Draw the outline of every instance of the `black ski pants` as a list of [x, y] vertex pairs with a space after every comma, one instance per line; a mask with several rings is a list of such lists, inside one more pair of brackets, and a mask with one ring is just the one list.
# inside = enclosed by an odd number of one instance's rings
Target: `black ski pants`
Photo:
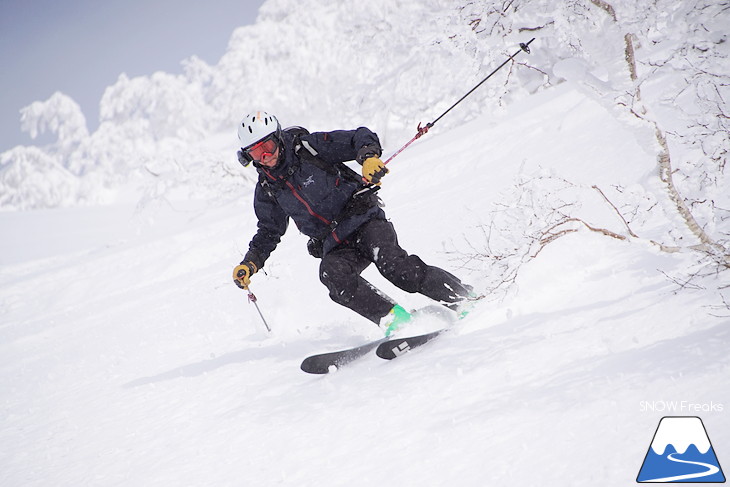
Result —
[[410, 255], [399, 246], [396, 233], [392, 223], [384, 219], [376, 218], [365, 223], [344, 243], [335, 248], [323, 257], [320, 266], [320, 280], [328, 288], [331, 299], [338, 303], [351, 309], [377, 324], [390, 310], [396, 303], [359, 275], [373, 262], [381, 274], [399, 288], [411, 293], [420, 293], [430, 298], [443, 303], [455, 303], [467, 297], [471, 288], [465, 285], [455, 276], [437, 267], [426, 265], [417, 255]]

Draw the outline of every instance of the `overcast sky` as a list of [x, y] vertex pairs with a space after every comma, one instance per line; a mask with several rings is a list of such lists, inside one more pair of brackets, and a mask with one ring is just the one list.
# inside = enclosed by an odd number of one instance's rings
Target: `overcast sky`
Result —
[[195, 54], [209, 64], [216, 64], [225, 51], [229, 37], [236, 27], [254, 23], [262, 0], [0, 0], [0, 153], [18, 145], [35, 145], [49, 141], [40, 138], [35, 141], [20, 130], [20, 109], [37, 100], [45, 100], [58, 90], [72, 97], [81, 106], [90, 132], [98, 128], [99, 102], [106, 87], [115, 83], [120, 73], [125, 73], [130, 77], [152, 74], [156, 71], [182, 73], [181, 61]]

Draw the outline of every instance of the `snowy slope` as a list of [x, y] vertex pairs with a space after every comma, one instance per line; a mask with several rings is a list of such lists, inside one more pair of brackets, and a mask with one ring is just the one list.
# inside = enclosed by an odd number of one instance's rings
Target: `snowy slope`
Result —
[[[184, 75], [121, 76], [101, 100], [102, 125], [90, 134], [77, 104], [61, 93], [27, 107], [22, 123], [29, 133], [51, 131], [59, 140], [45, 147], [15, 147], [0, 156], [0, 486], [419, 485], [632, 486], [661, 416], [701, 415], [721, 465], [730, 466], [730, 346], [729, 277], [690, 248], [698, 242], [681, 219], [658, 178], [655, 120], [669, 138], [676, 183], [706, 232], [727, 246], [728, 179], [723, 173], [728, 151], [728, 11], [721, 3], [615, 0], [613, 15], [598, 2], [509, 2], [268, 0], [256, 25], [237, 29], [217, 65], [186, 59]], [[250, 201], [254, 174], [235, 162], [235, 122], [252, 107], [272, 110], [287, 124], [302, 124], [315, 131], [367, 125], [379, 133], [388, 156], [414, 135], [416, 123], [430, 121], [533, 35], [532, 55], [521, 55], [394, 161], [381, 193], [404, 247], [491, 294], [465, 320], [433, 344], [391, 363], [370, 356], [327, 377], [309, 376], [298, 370], [304, 356], [376, 339], [380, 332], [370, 323], [331, 302], [317, 277], [317, 261], [306, 254], [305, 239], [292, 228], [251, 287], [274, 331], [267, 335], [254, 308], [229, 278], [256, 227]], [[424, 297], [402, 293], [369, 268], [364, 275], [409, 309], [428, 304]], [[628, 77], [624, 39], [634, 39], [638, 79]]]
[[[552, 242], [534, 259], [525, 259], [514, 287], [482, 304], [450, 333], [431, 345], [391, 363], [370, 356], [330, 376], [308, 376], [297, 368], [305, 355], [359, 343], [379, 335], [373, 325], [330, 302], [316, 275], [317, 261], [305, 255], [304, 238], [291, 230], [252, 287], [274, 331], [268, 336], [244, 294], [230, 282], [230, 269], [240, 258], [255, 227], [248, 192], [232, 202], [216, 207], [172, 200], [172, 207], [149, 207], [136, 214], [131, 205], [39, 211], [0, 214], [0, 231], [14, 240], [3, 243], [0, 282], [0, 484], [9, 486], [410, 485], [549, 485], [632, 486], [662, 412], [643, 412], [641, 401], [680, 401], [724, 405], [722, 410], [676, 412], [702, 416], [721, 464], [730, 464], [730, 367], [728, 318], [713, 317], [717, 296], [705, 290], [681, 290], [665, 276], [686, 268], [686, 255], [664, 253], [644, 240], [622, 241], [583, 229]], [[595, 194], [574, 209], [596, 226], [623, 232], [621, 221], [589, 185], [607, 188], [647, 180], [655, 162], [607, 110], [565, 85], [513, 106], [501, 117], [484, 116], [454, 130], [433, 132], [394, 160], [382, 193], [405, 247], [483, 287], [491, 284], [488, 264], [471, 274], [454, 259], [467, 239], [477, 246], [481, 225], [489, 223], [499, 204], [526, 197], [518, 183], [538, 178], [547, 188], [553, 179], [569, 175], [572, 185], [560, 191], [560, 198]], [[424, 303], [419, 297], [401, 294], [369, 269], [366, 275], [408, 307]]]

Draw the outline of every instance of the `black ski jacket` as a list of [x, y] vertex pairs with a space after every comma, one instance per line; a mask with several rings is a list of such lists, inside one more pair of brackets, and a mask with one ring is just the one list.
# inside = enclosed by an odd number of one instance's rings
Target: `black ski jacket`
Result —
[[[273, 168], [258, 166], [259, 178], [254, 195], [254, 208], [258, 221], [256, 234], [252, 239], [244, 261], [252, 261], [260, 270], [285, 233], [290, 217], [304, 235], [323, 241], [323, 256], [348, 238], [360, 225], [377, 216], [385, 219], [383, 210], [374, 204], [342, 218], [343, 211], [350, 200], [353, 193], [362, 187], [361, 183], [338, 173], [339, 169], [325, 171], [321, 165], [328, 164], [336, 168], [343, 162], [355, 160], [359, 150], [368, 145], [379, 155], [381, 151], [378, 136], [364, 126], [355, 130], [345, 131], [320, 132], [297, 136], [286, 131], [282, 133], [283, 148], [277, 165]], [[297, 141], [302, 143], [298, 156], [295, 152]], [[312, 163], [309, 154], [319, 159], [319, 164]], [[303, 151], [308, 151], [307, 157], [301, 157]]]

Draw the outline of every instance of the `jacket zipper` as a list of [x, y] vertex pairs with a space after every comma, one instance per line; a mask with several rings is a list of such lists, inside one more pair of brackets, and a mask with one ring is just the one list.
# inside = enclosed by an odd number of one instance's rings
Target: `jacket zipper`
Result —
[[304, 198], [300, 195], [294, 187], [289, 181], [285, 181], [285, 183], [289, 188], [297, 200], [299, 200], [306, 208], [310, 215], [318, 219], [327, 225], [331, 225], [331, 222], [314, 211]]

